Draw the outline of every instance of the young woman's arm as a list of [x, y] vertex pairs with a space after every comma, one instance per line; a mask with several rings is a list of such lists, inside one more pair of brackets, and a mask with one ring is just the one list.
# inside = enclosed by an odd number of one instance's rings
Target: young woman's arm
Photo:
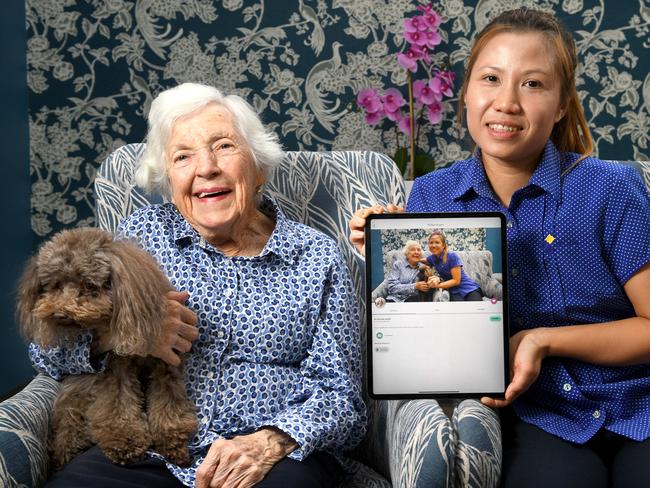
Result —
[[622, 366], [646, 363], [650, 363], [650, 301], [647, 294], [650, 289], [650, 262], [631, 277], [624, 286], [625, 291], [635, 310], [635, 316], [626, 319], [604, 323], [554, 327], [543, 327], [521, 331], [510, 338], [510, 355], [512, 379], [506, 391], [504, 399], [483, 398], [482, 402], [491, 407], [502, 407], [510, 404], [513, 400], [526, 391], [539, 375], [542, 361], [546, 356], [560, 356], [605, 366]]

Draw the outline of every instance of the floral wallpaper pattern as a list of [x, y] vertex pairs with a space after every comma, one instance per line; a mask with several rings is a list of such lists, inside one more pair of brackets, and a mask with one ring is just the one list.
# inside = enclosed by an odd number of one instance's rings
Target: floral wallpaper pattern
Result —
[[[402, 20], [421, 0], [26, 0], [27, 58], [27, 82], [30, 94], [30, 168], [32, 184], [32, 229], [39, 240], [64, 227], [95, 223], [92, 183], [98, 165], [114, 149], [127, 142], [140, 142], [145, 134], [145, 117], [152, 99], [163, 89], [187, 81], [207, 83], [247, 98], [290, 150], [368, 149], [393, 154], [394, 142], [377, 128], [366, 125], [353, 100], [363, 87], [405, 83], [405, 72], [396, 65], [395, 54], [403, 47]], [[457, 75], [457, 92], [473, 34], [498, 12], [524, 4], [557, 13], [574, 32], [583, 64], [578, 79], [579, 88], [600, 156], [611, 159], [649, 159], [650, 79], [646, 58], [650, 42], [650, 2], [646, 0], [528, 0], [436, 0], [433, 7], [443, 14], [443, 41], [434, 56], [448, 57]], [[420, 141], [442, 166], [469, 154], [465, 132], [452, 124], [456, 99], [452, 97], [446, 105], [445, 120]]]
[[[480, 228], [473, 229], [465, 228], [458, 229], [445, 229], [445, 235], [447, 244], [450, 250], [457, 251], [464, 251], [485, 250], [486, 229]], [[382, 250], [386, 253], [391, 250], [403, 250], [404, 246], [408, 240], [413, 240], [419, 243], [427, 255], [429, 254], [427, 245], [430, 231], [426, 229], [408, 230], [389, 229], [381, 231], [381, 238]]]

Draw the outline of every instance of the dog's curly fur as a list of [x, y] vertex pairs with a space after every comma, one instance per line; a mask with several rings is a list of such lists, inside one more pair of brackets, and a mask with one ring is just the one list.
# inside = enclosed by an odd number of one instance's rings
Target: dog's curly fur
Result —
[[[95, 228], [81, 228], [60, 232], [43, 245], [27, 266], [20, 283], [17, 313], [24, 337], [44, 348], [58, 346], [77, 340], [81, 331], [91, 330], [95, 341], [101, 336], [112, 346], [106, 370], [100, 374], [67, 375], [54, 405], [53, 420], [52, 458], [55, 469], [59, 469], [78, 453], [95, 444], [115, 463], [126, 464], [143, 458], [147, 449], [152, 448], [174, 464], [183, 465], [189, 463], [188, 442], [197, 429], [196, 409], [187, 397], [181, 371], [150, 355], [152, 346], [161, 336], [167, 311], [165, 295], [172, 287], [151, 256], [132, 243], [113, 240], [109, 233]], [[147, 376], [146, 386], [140, 382]]]

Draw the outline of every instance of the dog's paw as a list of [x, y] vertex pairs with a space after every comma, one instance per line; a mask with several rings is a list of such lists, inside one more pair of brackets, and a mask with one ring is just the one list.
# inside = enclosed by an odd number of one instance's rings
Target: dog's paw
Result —
[[143, 460], [150, 445], [150, 441], [148, 438], [116, 437], [111, 439], [107, 439], [100, 443], [99, 446], [104, 455], [115, 464], [125, 465]]
[[68, 464], [77, 453], [70, 450], [56, 450], [56, 449], [52, 451], [51, 456], [52, 467], [54, 471], [58, 471], [62, 469], [66, 464]]
[[159, 431], [154, 437], [154, 450], [166, 458], [170, 462], [179, 466], [187, 466], [191, 463], [188, 451], [188, 444], [190, 440], [194, 435], [198, 426], [195, 416], [187, 415], [182, 418], [177, 420], [177, 425], [169, 426], [163, 431]]
[[90, 447], [91, 443], [88, 438], [79, 436], [72, 436], [56, 435], [50, 441], [49, 447], [52, 464], [54, 470], [57, 471], [61, 469], [73, 459], [78, 454]]
[[178, 466], [189, 466], [191, 462], [187, 445], [186, 443], [180, 444], [168, 443], [167, 445], [161, 446], [154, 446], [154, 450], [165, 458], [165, 460]]

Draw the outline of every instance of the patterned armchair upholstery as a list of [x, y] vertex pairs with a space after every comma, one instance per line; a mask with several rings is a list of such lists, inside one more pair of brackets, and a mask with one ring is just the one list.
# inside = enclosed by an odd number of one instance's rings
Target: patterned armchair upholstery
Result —
[[486, 250], [478, 250], [474, 251], [456, 251], [468, 276], [480, 286], [486, 299], [493, 298], [502, 299], [502, 283], [493, 275], [493, 256], [491, 252]]
[[[499, 426], [496, 414], [475, 401], [465, 401], [457, 405], [451, 420], [436, 401], [369, 401], [369, 430], [365, 440], [352, 455], [358, 461], [359, 471], [344, 486], [358, 488], [390, 487], [401, 488], [418, 488], [437, 486], [467, 486], [484, 487], [497, 486], [500, 470], [501, 450]], [[385, 156], [370, 152], [289, 152], [265, 190], [275, 197], [288, 216], [325, 232], [337, 241], [348, 263], [359, 297], [363, 297], [363, 261], [354, 251], [348, 239], [348, 221], [356, 209], [376, 203], [404, 203], [403, 181], [393, 162]], [[58, 383], [40, 374], [21, 392], [0, 405], [0, 486], [40, 486], [46, 478], [48, 470], [46, 444], [52, 403], [58, 389]], [[144, 148], [144, 144], [131, 144], [118, 149], [102, 164], [95, 182], [98, 225], [113, 232], [119, 221], [137, 208], [151, 201], [135, 187], [133, 180], [134, 167]], [[362, 335], [365, 341], [365, 323], [360, 323]]]

